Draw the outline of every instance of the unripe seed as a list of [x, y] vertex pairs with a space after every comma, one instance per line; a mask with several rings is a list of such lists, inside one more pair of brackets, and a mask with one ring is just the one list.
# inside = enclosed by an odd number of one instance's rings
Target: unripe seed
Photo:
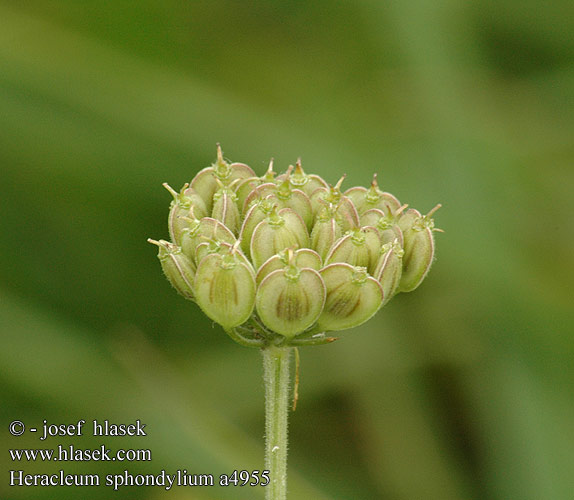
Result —
[[262, 184], [274, 183], [275, 172], [273, 170], [273, 159], [271, 159], [267, 172], [261, 177], [250, 177], [245, 179], [239, 180], [235, 188], [238, 199], [237, 203], [242, 215], [244, 216], [249, 208], [249, 206], [253, 203], [252, 199], [248, 204], [246, 201], [249, 196], [256, 188]]
[[399, 209], [400, 203], [396, 197], [389, 193], [381, 191], [378, 186], [376, 173], [374, 174], [372, 183], [369, 189], [362, 187], [353, 187], [345, 192], [345, 196], [351, 198], [359, 214], [360, 215], [373, 208], [384, 210], [388, 207], [393, 212]]
[[256, 280], [258, 284], [269, 274], [274, 271], [281, 269], [288, 265], [291, 261], [299, 268], [310, 268], [318, 271], [322, 266], [322, 261], [318, 253], [308, 248], [302, 248], [297, 250], [289, 249], [284, 250], [269, 258], [259, 269], [256, 275]]
[[378, 230], [380, 236], [381, 242], [383, 245], [391, 242], [398, 238], [400, 244], [403, 245], [403, 238], [402, 231], [396, 223], [398, 216], [386, 214], [380, 209], [370, 209], [361, 216], [361, 225], [372, 226]]
[[358, 213], [351, 199], [345, 196], [341, 195], [339, 187], [344, 179], [344, 175], [335, 186], [328, 189], [324, 188], [320, 188], [315, 191], [311, 197], [311, 204], [316, 223], [319, 218], [320, 218], [325, 206], [331, 206], [335, 207], [336, 219], [341, 227], [342, 233], [360, 226]]
[[275, 194], [276, 189], [276, 185], [270, 182], [266, 182], [259, 185], [254, 188], [245, 199], [242, 209], [242, 213], [245, 214], [248, 212], [252, 205]]
[[235, 179], [246, 179], [251, 177], [255, 177], [255, 174], [249, 166], [239, 163], [234, 163], [230, 164], [224, 160], [221, 148], [218, 143], [217, 150], [217, 160], [213, 165], [202, 170], [197, 174], [191, 182], [191, 187], [195, 189], [203, 199], [208, 211], [211, 211], [213, 206], [213, 196], [219, 188], [218, 180], [225, 185], [230, 185]]
[[279, 208], [290, 208], [293, 210], [302, 218], [306, 225], [308, 230], [312, 228], [314, 217], [309, 198], [304, 192], [298, 189], [293, 189], [290, 183], [289, 172], [285, 179], [276, 187], [273, 198], [276, 201]]
[[346, 232], [360, 227], [360, 221], [358, 213], [351, 199], [343, 195], [336, 207], [337, 220], [341, 221], [340, 222], [341, 228], [343, 232]]
[[213, 240], [227, 243], [232, 245], [237, 241], [232, 232], [221, 222], [213, 218], [205, 217], [200, 220], [196, 219], [188, 219], [189, 227], [183, 230], [181, 240], [182, 249], [185, 255], [197, 264], [196, 251], [198, 245], [204, 242], [207, 237]]
[[360, 222], [364, 227], [364, 225], [376, 227], [380, 220], [386, 217], [385, 213], [379, 209], [370, 209], [362, 214], [360, 217]]
[[379, 232], [382, 244], [390, 243], [397, 237], [402, 247], [404, 243], [402, 231], [398, 225], [398, 221], [402, 214], [408, 205], [401, 205], [398, 210], [392, 211], [388, 205], [387, 210], [375, 209], [371, 209], [365, 212], [361, 217], [361, 221], [362, 225], [367, 225], [375, 227]]
[[191, 186], [198, 192], [204, 201], [208, 212], [211, 212], [213, 204], [213, 196], [217, 190], [218, 186], [213, 171], [213, 167], [208, 167], [201, 170], [194, 178], [191, 182]]
[[178, 293], [190, 300], [194, 300], [193, 284], [195, 275], [195, 271], [193, 263], [182, 252], [180, 247], [164, 240], [155, 241], [157, 240], [148, 239], [147, 241], [159, 247], [158, 256], [163, 271], [168, 280]]
[[254, 307], [256, 287], [253, 269], [238, 258], [233, 253], [222, 255], [217, 252], [204, 257], [198, 266], [195, 278], [194, 287], [197, 302], [207, 316], [227, 329], [235, 328], [248, 320], [252, 313]]
[[310, 199], [314, 216], [316, 217], [325, 204], [331, 204], [337, 206], [341, 200], [342, 194], [340, 188], [346, 176], [344, 174], [339, 180], [335, 186], [322, 187], [318, 188], [311, 194]]
[[309, 268], [300, 269], [293, 264], [289, 264], [286, 268], [273, 271], [262, 280], [257, 289], [256, 304], [257, 312], [261, 320], [267, 328], [286, 337], [291, 338], [303, 332], [313, 325], [321, 313], [325, 299], [326, 293], [324, 284], [318, 272]]
[[381, 254], [376, 268], [374, 272], [374, 277], [378, 280], [382, 287], [384, 296], [383, 305], [387, 303], [398, 291], [401, 279], [402, 271], [402, 261], [404, 252], [397, 237], [392, 243], [384, 244], [381, 249]]
[[286, 208], [278, 211], [275, 207], [267, 218], [258, 224], [253, 233], [251, 240], [250, 255], [255, 268], [257, 269], [270, 257], [287, 248], [304, 248], [309, 246], [309, 238], [305, 224], [299, 216], [293, 210]]
[[[319, 176], [314, 174], [307, 175], [304, 171], [301, 165], [301, 159], [298, 159], [292, 173], [289, 178], [290, 183], [293, 188], [302, 190], [309, 198], [317, 188], [328, 188], [328, 184]], [[277, 178], [277, 181], [281, 181], [286, 177], [286, 173]]]
[[170, 205], [170, 209], [168, 219], [168, 227], [171, 239], [177, 244], [181, 244], [182, 231], [188, 226], [188, 222], [184, 219], [191, 216], [200, 218], [207, 215], [205, 204], [200, 196], [193, 189], [188, 187], [186, 183], [178, 194], [167, 182], [162, 185], [172, 194], [173, 199]]
[[241, 211], [242, 215], [245, 215], [244, 208], [246, 199], [258, 186], [262, 184], [261, 178], [256, 177], [240, 180], [235, 187], [235, 192], [237, 196], [237, 204]]
[[277, 205], [278, 209], [289, 208], [293, 209], [303, 220], [309, 231], [312, 226], [313, 220], [313, 215], [310, 201], [307, 195], [302, 191], [298, 189], [293, 189], [289, 181], [289, 172], [279, 184], [269, 182], [261, 184], [254, 188], [245, 199], [243, 203], [243, 213], [247, 213], [252, 205], [258, 202], [256, 200], [266, 199], [270, 199]]
[[404, 238], [401, 230], [398, 225], [393, 225], [392, 227], [383, 230], [379, 229], [379, 233], [381, 238], [381, 244], [384, 245], [393, 242], [396, 238], [398, 241], [400, 246], [403, 247], [404, 242]]
[[328, 254], [335, 243], [342, 235], [342, 229], [337, 217], [336, 208], [330, 204], [323, 208], [316, 220], [312, 230], [310, 239], [311, 247], [320, 255], [322, 260], [326, 260]]
[[379, 231], [387, 229], [391, 227], [397, 223], [403, 212], [408, 206], [407, 204], [400, 206], [398, 210], [392, 210], [388, 205], [383, 209], [376, 208], [370, 209], [365, 212], [360, 216], [361, 224], [364, 225], [368, 225], [376, 227]]
[[248, 256], [250, 256], [250, 249], [252, 236], [255, 229], [259, 223], [266, 219], [266, 218], [272, 211], [275, 205], [271, 200], [271, 196], [267, 198], [260, 200], [253, 204], [249, 209], [244, 219], [240, 234], [241, 247], [244, 253]]
[[441, 205], [437, 205], [427, 215], [423, 216], [416, 209], [410, 209], [402, 215], [398, 222], [404, 237], [404, 247], [403, 268], [402, 275], [399, 287], [399, 291], [404, 292], [408, 292], [417, 288], [423, 280], [428, 272], [432, 263], [434, 255], [434, 240], [433, 236], [434, 222], [431, 216]]
[[215, 253], [222, 255], [228, 255], [232, 254], [238, 260], [252, 268], [251, 264], [248, 258], [238, 248], [239, 244], [238, 240], [232, 245], [228, 243], [207, 238], [204, 239], [207, 240], [198, 245], [196, 253], [196, 257], [198, 265], [207, 255]]
[[343, 262], [355, 266], [365, 267], [372, 274], [377, 264], [381, 245], [379, 234], [375, 228], [369, 226], [353, 230], [338, 240], [332, 248], [327, 257], [326, 264], [331, 264], [337, 262]]
[[317, 331], [336, 331], [354, 327], [363, 323], [372, 317], [382, 305], [383, 299], [383, 290], [378, 281], [368, 275], [366, 268], [355, 267], [345, 263], [337, 263], [326, 266], [320, 272], [327, 290], [327, 296], [322, 313], [317, 322]]
[[222, 222], [234, 235], [238, 234], [240, 227], [240, 222], [241, 218], [237, 204], [237, 196], [230, 187], [221, 186], [219, 190], [215, 193], [213, 198], [214, 204], [212, 213], [212, 217]]

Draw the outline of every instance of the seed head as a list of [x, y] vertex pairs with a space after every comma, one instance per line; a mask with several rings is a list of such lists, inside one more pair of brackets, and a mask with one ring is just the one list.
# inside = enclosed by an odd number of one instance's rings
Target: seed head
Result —
[[425, 215], [400, 203], [396, 197], [380, 188], [375, 174], [369, 186], [352, 187], [342, 191], [345, 175], [332, 186], [319, 176], [304, 172], [300, 159], [283, 174], [276, 174], [272, 159], [267, 171], [260, 177], [246, 164], [226, 162], [218, 144], [216, 162], [202, 170], [178, 192], [164, 184], [172, 196], [168, 219], [168, 229], [172, 242], [148, 240], [159, 248], [158, 256], [166, 277], [181, 295], [196, 302], [207, 316], [250, 345], [263, 345], [270, 343], [316, 344], [325, 339], [324, 332], [342, 330], [358, 326], [369, 319], [397, 293], [411, 291], [418, 287], [427, 275], [434, 258], [434, 225], [432, 216], [440, 204]]

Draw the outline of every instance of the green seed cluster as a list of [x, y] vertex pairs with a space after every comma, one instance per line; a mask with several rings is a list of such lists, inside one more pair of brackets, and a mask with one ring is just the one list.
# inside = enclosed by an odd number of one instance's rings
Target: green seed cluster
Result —
[[434, 257], [433, 221], [431, 217], [439, 205], [425, 215], [400, 203], [396, 197], [379, 189], [375, 175], [370, 187], [355, 187], [342, 191], [343, 176], [335, 185], [330, 185], [318, 175], [304, 173], [300, 161], [279, 176], [273, 171], [273, 161], [264, 175], [259, 178], [247, 164], [226, 162], [218, 145], [217, 160], [213, 165], [202, 170], [178, 192], [164, 184], [173, 196], [168, 221], [171, 242], [148, 240], [159, 247], [158, 256], [166, 277], [181, 295], [197, 303], [207, 316], [219, 324], [237, 341], [246, 345], [262, 346], [269, 342], [292, 345], [317, 344], [333, 340], [326, 332], [348, 329], [366, 322], [397, 293], [411, 291], [418, 287], [427, 274]]

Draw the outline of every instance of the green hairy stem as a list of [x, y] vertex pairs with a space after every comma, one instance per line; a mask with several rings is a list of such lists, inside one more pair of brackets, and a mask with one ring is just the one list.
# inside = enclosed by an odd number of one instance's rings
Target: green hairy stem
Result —
[[266, 489], [266, 500], [285, 500], [287, 492], [288, 413], [290, 389], [290, 359], [293, 348], [270, 346], [262, 350], [263, 356], [265, 392], [265, 469], [270, 471], [270, 482]]

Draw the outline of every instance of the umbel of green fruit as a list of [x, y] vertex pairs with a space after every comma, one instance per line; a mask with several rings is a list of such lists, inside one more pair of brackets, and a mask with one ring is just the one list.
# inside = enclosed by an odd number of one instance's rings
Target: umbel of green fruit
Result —
[[218, 145], [216, 162], [201, 171], [178, 192], [164, 184], [173, 197], [168, 215], [168, 230], [172, 242], [148, 240], [159, 248], [158, 257], [167, 279], [182, 296], [196, 303], [209, 318], [220, 324], [235, 341], [248, 346], [318, 344], [333, 341], [325, 333], [355, 327], [367, 321], [396, 294], [415, 290], [426, 277], [434, 258], [434, 223], [431, 217], [440, 205], [435, 206], [426, 216], [401, 204], [395, 196], [380, 189], [375, 175], [370, 186], [342, 190], [343, 177], [333, 186], [317, 175], [305, 173], [299, 161], [280, 176], [275, 174], [272, 161], [265, 175], [259, 177], [247, 164], [226, 162]]

